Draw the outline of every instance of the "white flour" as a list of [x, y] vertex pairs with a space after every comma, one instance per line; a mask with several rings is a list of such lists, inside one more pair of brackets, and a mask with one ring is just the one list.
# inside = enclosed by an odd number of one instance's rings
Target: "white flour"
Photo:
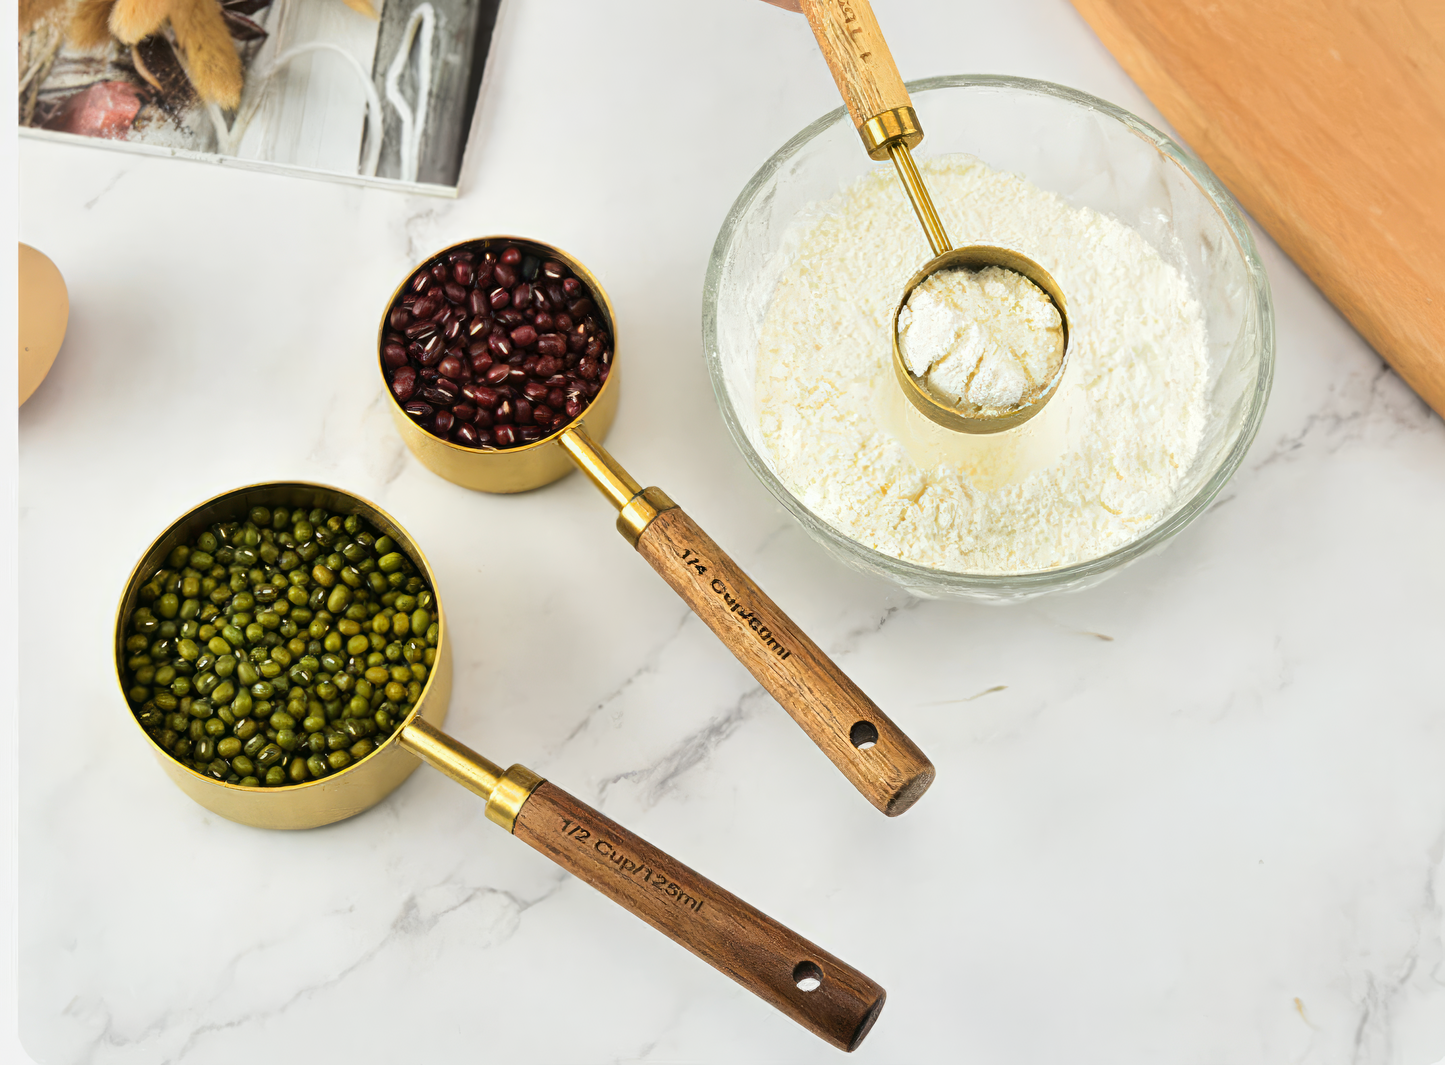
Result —
[[1063, 353], [1062, 319], [1048, 296], [1027, 278], [1009, 269], [991, 266], [981, 270], [949, 269], [932, 274], [914, 289], [898, 317], [899, 347], [905, 366], [938, 397], [959, 407], [1009, 413], [1037, 402], [1057, 376]]
[[1129, 542], [1166, 514], [1200, 443], [1206, 420], [1207, 349], [1202, 312], [1183, 278], [1129, 227], [965, 156], [923, 161], [922, 168], [946, 229], [956, 244], [991, 243], [1013, 248], [1037, 261], [1056, 278], [1070, 307], [1070, 351], [1058, 392], [1039, 415], [1019, 428], [990, 436], [968, 436], [937, 427], [911, 408], [891, 374], [891, 313], [905, 283], [931, 254], [893, 172], [877, 169], [813, 211], [791, 246], [760, 335], [756, 397], [761, 435], [781, 479], [808, 507], [849, 537], [889, 555], [949, 571], [993, 573], [1035, 572], [1096, 558]]

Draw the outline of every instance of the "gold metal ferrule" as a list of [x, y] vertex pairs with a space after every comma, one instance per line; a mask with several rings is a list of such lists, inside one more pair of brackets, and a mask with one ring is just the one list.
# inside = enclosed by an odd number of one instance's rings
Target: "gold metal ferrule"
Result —
[[617, 524], [618, 530], [634, 548], [638, 545], [642, 535], [653, 520], [662, 512], [675, 508], [676, 504], [657, 486], [647, 488], [635, 495], [619, 513]]
[[488, 799], [485, 811], [486, 817], [510, 833], [514, 831], [517, 817], [535, 788], [545, 780], [526, 767], [515, 763], [506, 772]]
[[916, 113], [910, 105], [885, 111], [869, 119], [857, 128], [870, 158], [880, 162], [888, 158], [890, 146], [898, 144], [911, 149], [921, 142], [923, 135]]

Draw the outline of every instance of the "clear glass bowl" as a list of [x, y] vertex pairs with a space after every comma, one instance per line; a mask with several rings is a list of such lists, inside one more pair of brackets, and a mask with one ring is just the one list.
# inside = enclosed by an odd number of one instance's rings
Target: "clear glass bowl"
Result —
[[1000, 170], [1018, 173], [1073, 205], [1090, 207], [1132, 226], [1167, 261], [1183, 273], [1204, 310], [1210, 363], [1208, 393], [1211, 412], [1205, 438], [1177, 497], [1175, 509], [1133, 542], [1100, 557], [1047, 571], [1002, 575], [947, 571], [897, 559], [852, 540], [804, 505], [780, 480], [760, 436], [755, 412], [754, 381], [759, 334], [778, 276], [773, 258], [800, 209], [829, 198], [873, 167], [844, 108], [825, 115], [790, 140], [748, 181], [722, 226], [711, 256], [704, 292], [703, 319], [705, 354], [714, 390], [728, 428], [752, 471], [813, 537], [841, 561], [923, 596], [957, 596], [997, 602], [1092, 586], [1120, 567], [1160, 548], [1206, 508], [1238, 467], [1261, 422], [1274, 367], [1274, 324], [1268, 281], [1241, 210], [1210, 170], [1157, 129], [1103, 100], [1048, 82], [1000, 76], [955, 76], [926, 79], [908, 85], [926, 136], [916, 156], [967, 153]]

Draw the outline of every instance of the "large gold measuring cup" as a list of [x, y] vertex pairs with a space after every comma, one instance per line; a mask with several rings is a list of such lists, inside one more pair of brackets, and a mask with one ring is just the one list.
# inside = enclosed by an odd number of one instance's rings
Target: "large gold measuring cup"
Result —
[[253, 506], [324, 509], [360, 516], [388, 536], [417, 565], [433, 591], [439, 631], [436, 659], [417, 701], [397, 730], [369, 755], [324, 778], [280, 787], [243, 787], [212, 778], [177, 761], [130, 715], [166, 773], [191, 799], [225, 818], [262, 829], [302, 829], [328, 824], [365, 811], [389, 795], [423, 760], [484, 799], [486, 816], [834, 1046], [851, 1051], [864, 1039], [885, 1002], [885, 990], [877, 983], [521, 765], [504, 769], [442, 732], [452, 687], [449, 635], [436, 575], [418, 545], [390, 515], [362, 498], [325, 485], [300, 482], [275, 482], [244, 487], [208, 500], [173, 522], [150, 546], [130, 575], [117, 615], [115, 634], [116, 671], [124, 696], [127, 626], [143, 585], [164, 566], [173, 546], [189, 542], [216, 523], [235, 520]]
[[[388, 323], [385, 310], [378, 331], [377, 363], [398, 431], [417, 458], [432, 471], [462, 486], [489, 492], [518, 492], [544, 486], [578, 466], [618, 511], [617, 528], [873, 805], [891, 817], [905, 811], [933, 781], [934, 768], [926, 756], [659, 487], [643, 488], [598, 442], [615, 418], [622, 358], [614, 309], [603, 287], [583, 264], [556, 246], [518, 237], [492, 236], [462, 242], [440, 250], [425, 262], [429, 265], [462, 248], [480, 251], [514, 245], [529, 254], [562, 262], [588, 286], [613, 338], [613, 367], [597, 396], [577, 419], [536, 442], [503, 450], [468, 448], [437, 437], [409, 418], [392, 393], [380, 353]], [[387, 303], [388, 310], [406, 283], [405, 278]]]
[[[928, 419], [951, 430], [984, 435], [1010, 429], [1034, 417], [1057, 391], [1067, 361], [1069, 332], [1067, 307], [1061, 287], [1040, 264], [1012, 249], [980, 244], [953, 248], [910, 151], [924, 138], [920, 123], [868, 0], [799, 0], [867, 152], [872, 159], [892, 161], [934, 255], [908, 282], [894, 311], [891, 328], [893, 373], [909, 402]], [[916, 287], [933, 274], [950, 269], [979, 270], [989, 266], [1003, 267], [1025, 276], [1049, 296], [1059, 314], [1063, 329], [1063, 349], [1059, 368], [1048, 382], [1039, 382], [1030, 402], [1005, 413], [936, 396], [924, 381], [913, 375], [903, 358], [898, 336], [898, 316]]]

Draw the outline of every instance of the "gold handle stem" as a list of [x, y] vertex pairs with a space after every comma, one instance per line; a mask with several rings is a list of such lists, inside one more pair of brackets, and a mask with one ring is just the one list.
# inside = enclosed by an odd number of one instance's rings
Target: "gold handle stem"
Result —
[[487, 801], [505, 773], [501, 768], [418, 717], [402, 731], [399, 741], [403, 747], [415, 754], [447, 776]]
[[608, 497], [616, 509], [621, 510], [642, 490], [642, 486], [632, 478], [602, 446], [591, 439], [580, 425], [565, 431], [558, 440], [574, 461], [601, 492]]
[[499, 766], [442, 732], [421, 718], [417, 718], [403, 730], [399, 739], [401, 746], [415, 754], [447, 776], [486, 800], [485, 816], [510, 833], [514, 831], [517, 816], [543, 778], [520, 764], [515, 764], [504, 772]]
[[935, 258], [951, 250], [950, 242], [911, 154], [911, 150], [900, 140], [887, 145], [888, 155], [892, 160], [933, 252]]
[[563, 432], [559, 441], [572, 459], [619, 511], [617, 529], [635, 548], [643, 532], [658, 514], [676, 506], [660, 489], [653, 487], [644, 490], [601, 445], [592, 440], [581, 426]]

